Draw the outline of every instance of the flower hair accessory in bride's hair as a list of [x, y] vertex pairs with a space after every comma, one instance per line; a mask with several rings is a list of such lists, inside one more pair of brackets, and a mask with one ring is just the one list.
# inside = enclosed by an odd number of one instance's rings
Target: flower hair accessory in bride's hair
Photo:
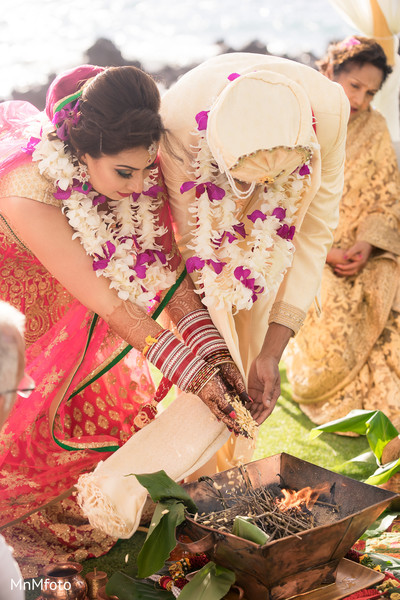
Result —
[[77, 125], [80, 117], [79, 112], [80, 98], [82, 95], [82, 90], [81, 90], [73, 94], [62, 100], [56, 108], [55, 107], [54, 116], [52, 122], [56, 127], [56, 134], [59, 139], [66, 142], [69, 138], [70, 128]]

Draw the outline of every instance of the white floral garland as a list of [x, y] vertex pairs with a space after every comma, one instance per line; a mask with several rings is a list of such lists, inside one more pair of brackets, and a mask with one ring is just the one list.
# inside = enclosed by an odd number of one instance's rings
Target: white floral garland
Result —
[[[195, 148], [198, 152], [193, 165], [198, 198], [191, 203], [189, 210], [193, 218], [191, 224], [194, 229], [194, 235], [188, 247], [193, 251], [195, 256], [187, 261], [188, 272], [198, 272], [197, 281], [204, 295], [202, 300], [205, 305], [228, 311], [235, 310], [250, 309], [259, 296], [270, 296], [276, 293], [287, 269], [291, 264], [293, 258], [294, 246], [291, 239], [286, 239], [277, 233], [283, 225], [294, 230], [293, 223], [303, 194], [311, 182], [311, 151], [307, 161], [283, 181], [261, 186], [259, 192], [260, 196], [259, 209], [250, 214], [245, 215], [241, 223], [237, 218], [237, 202], [226, 176], [218, 170], [208, 145], [205, 130], [195, 131], [199, 141]], [[224, 191], [225, 195], [221, 199], [210, 200], [205, 184], [211, 184]], [[277, 207], [285, 210], [281, 214], [281, 218], [272, 214]], [[245, 239], [238, 233], [240, 226], [242, 230], [245, 224]], [[247, 226], [248, 217], [252, 217], [253, 223], [251, 227]], [[199, 187], [205, 185], [203, 192], [199, 194]], [[302, 167], [306, 174], [299, 174]], [[224, 234], [223, 242], [218, 242]]]
[[[148, 310], [159, 300], [158, 293], [171, 287], [176, 282], [176, 272], [170, 270], [166, 264], [167, 260], [160, 245], [155, 240], [166, 233], [166, 228], [156, 224], [156, 213], [163, 201], [143, 194], [155, 185], [157, 174], [153, 171], [146, 180], [143, 192], [136, 201], [132, 196], [116, 201], [108, 201], [111, 211], [107, 213], [98, 211], [96, 202], [100, 197], [96, 191], [82, 192], [75, 183], [84, 181], [77, 165], [73, 161], [71, 153], [66, 149], [64, 143], [58, 139], [48, 139], [48, 135], [54, 132], [54, 125], [46, 118], [41, 124], [41, 134], [32, 155], [33, 160], [37, 162], [40, 173], [52, 180], [60, 192], [70, 192], [69, 198], [62, 198], [63, 209], [74, 232], [72, 239], [79, 238], [87, 254], [94, 258], [96, 276], [102, 275], [111, 280], [110, 287], [116, 289], [119, 297], [124, 300], [128, 300]], [[134, 269], [139, 267], [138, 260], [147, 250], [152, 259], [147, 263], [144, 258], [142, 265], [142, 277]]]

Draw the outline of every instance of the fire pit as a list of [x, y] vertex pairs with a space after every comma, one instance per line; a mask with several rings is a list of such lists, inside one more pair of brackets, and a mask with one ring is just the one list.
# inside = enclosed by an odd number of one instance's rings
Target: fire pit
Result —
[[[396, 494], [332, 472], [287, 454], [282, 453], [214, 475], [212, 481], [208, 479], [184, 485], [199, 509], [200, 519], [188, 517], [178, 535], [186, 535], [193, 541], [185, 547], [196, 552], [206, 552], [209, 558], [217, 563], [234, 571], [237, 583], [244, 589], [247, 600], [283, 600], [334, 582], [338, 564], [359, 537], [390, 503]], [[311, 515], [306, 529], [274, 533], [272, 540], [261, 546], [220, 529], [212, 520], [203, 517], [233, 506], [241, 495], [245, 498], [256, 489], [283, 497], [282, 489], [302, 492], [306, 488], [311, 488], [314, 505], [306, 511]]]

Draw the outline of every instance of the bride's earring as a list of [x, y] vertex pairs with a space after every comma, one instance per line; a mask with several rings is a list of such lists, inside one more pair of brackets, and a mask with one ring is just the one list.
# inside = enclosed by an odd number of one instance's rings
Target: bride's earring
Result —
[[79, 163], [78, 172], [78, 178], [82, 183], [82, 190], [86, 192], [89, 188], [89, 175], [87, 166], [83, 163]]

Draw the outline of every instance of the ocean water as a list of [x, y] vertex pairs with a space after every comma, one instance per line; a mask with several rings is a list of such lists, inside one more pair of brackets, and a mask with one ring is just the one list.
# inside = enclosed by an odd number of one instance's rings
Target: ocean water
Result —
[[266, 44], [271, 54], [297, 56], [303, 52], [312, 52], [318, 56], [324, 52], [329, 41], [354, 32], [328, 0], [66, 0], [2, 0], [0, 18], [0, 98], [8, 98], [13, 89], [24, 90], [36, 84], [46, 83], [49, 75], [83, 62], [85, 52], [100, 36], [112, 40], [127, 60], [140, 60], [147, 70], [157, 69], [164, 64], [185, 65], [200, 61], [219, 53], [218, 41], [223, 40], [229, 45], [237, 49], [256, 39]]

